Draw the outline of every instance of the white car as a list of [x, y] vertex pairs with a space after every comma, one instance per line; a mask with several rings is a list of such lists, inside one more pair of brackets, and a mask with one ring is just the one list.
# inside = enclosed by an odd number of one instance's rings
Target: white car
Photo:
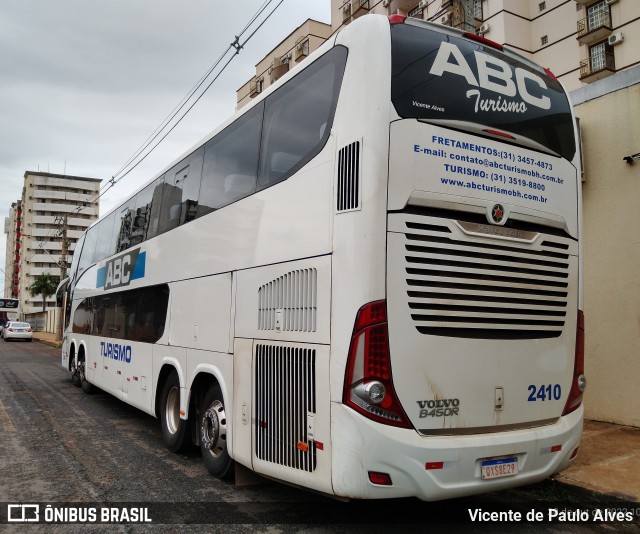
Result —
[[5, 342], [14, 339], [20, 339], [31, 342], [32, 340], [32, 329], [29, 323], [13, 321], [6, 323], [2, 331], [2, 336]]

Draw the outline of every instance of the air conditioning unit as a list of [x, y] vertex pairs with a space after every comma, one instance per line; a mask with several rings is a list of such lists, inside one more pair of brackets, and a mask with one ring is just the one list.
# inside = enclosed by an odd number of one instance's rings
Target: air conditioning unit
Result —
[[613, 4], [617, 2], [617, 0], [605, 0], [605, 4], [608, 5], [609, 5]]
[[392, 0], [383, 0], [383, 7], [388, 7], [391, 1]]
[[608, 44], [611, 46], [617, 45], [623, 41], [623, 34], [620, 32], [613, 34], [608, 37]]
[[490, 29], [490, 28], [489, 24], [485, 24], [487, 23], [483, 24], [478, 28], [477, 33], [479, 35], [483, 35], [489, 31]]
[[427, 7], [427, 0], [420, 0], [417, 7], [419, 9], [423, 9]]
[[450, 23], [452, 19], [452, 13], [448, 13], [441, 17], [441, 24], [445, 25], [450, 24]]

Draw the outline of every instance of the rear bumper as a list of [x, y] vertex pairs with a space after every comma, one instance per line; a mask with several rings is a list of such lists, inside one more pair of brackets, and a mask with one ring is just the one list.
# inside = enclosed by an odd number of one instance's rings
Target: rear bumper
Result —
[[[349, 498], [385, 498], [416, 497], [423, 500], [436, 500], [459, 497], [494, 491], [538, 482], [567, 467], [571, 463], [570, 456], [579, 445], [582, 430], [583, 408], [559, 419], [555, 424], [537, 428], [479, 435], [432, 437], [420, 436], [416, 431], [395, 428], [372, 422], [339, 403], [332, 403], [333, 428], [332, 433], [333, 452], [332, 473], [333, 487], [336, 495]], [[480, 464], [483, 459], [515, 455], [518, 459], [518, 475], [482, 481]], [[393, 483], [390, 487], [371, 484], [368, 477], [368, 471], [388, 473]], [[426, 470], [426, 462], [443, 462], [443, 469]], [[551, 453], [551, 448], [561, 445], [561, 450]]]
[[3, 335], [5, 339], [10, 340], [8, 341], [15, 340], [31, 340], [32, 338], [32, 333], [13, 333], [5, 332]]

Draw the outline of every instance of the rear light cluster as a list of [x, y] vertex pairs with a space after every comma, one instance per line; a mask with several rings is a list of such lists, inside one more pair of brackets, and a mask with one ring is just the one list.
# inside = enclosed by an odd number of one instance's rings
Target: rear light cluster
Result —
[[582, 311], [578, 310], [578, 315], [576, 337], [575, 357], [574, 364], [574, 370], [571, 389], [562, 415], [566, 415], [574, 411], [580, 407], [583, 399], [583, 394], [586, 388], [586, 379], [584, 373], [584, 316]]
[[357, 314], [349, 351], [343, 395], [343, 403], [372, 420], [394, 426], [405, 428], [412, 428], [400, 404], [394, 390], [391, 369], [386, 308], [386, 301], [382, 300], [364, 305]]

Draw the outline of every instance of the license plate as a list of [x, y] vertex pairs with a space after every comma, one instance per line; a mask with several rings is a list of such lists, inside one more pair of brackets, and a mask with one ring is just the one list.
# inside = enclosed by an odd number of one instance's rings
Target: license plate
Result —
[[508, 457], [510, 458], [505, 458], [485, 460], [481, 462], [481, 479], [493, 479], [503, 477], [512, 476], [518, 474], [518, 463], [516, 457]]

